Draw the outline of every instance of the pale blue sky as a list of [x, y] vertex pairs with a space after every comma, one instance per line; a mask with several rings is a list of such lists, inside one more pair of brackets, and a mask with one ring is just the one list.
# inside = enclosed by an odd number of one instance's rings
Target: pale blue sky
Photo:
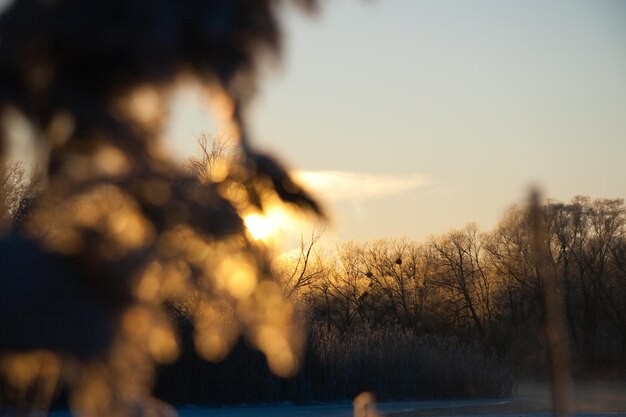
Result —
[[[566, 200], [578, 194], [600, 197], [626, 197], [626, 1], [512, 1], [388, 0], [374, 1], [336, 0], [324, 2], [320, 15], [312, 19], [293, 11], [284, 13], [287, 26], [284, 61], [279, 71], [268, 70], [250, 115], [255, 142], [263, 149], [275, 151], [292, 168], [309, 171], [302, 178], [322, 178], [338, 192], [320, 191], [335, 218], [334, 224], [337, 237], [362, 239], [405, 236], [418, 239], [475, 221], [485, 229], [492, 228], [509, 205], [524, 200], [530, 184], [540, 184], [547, 196]], [[195, 133], [214, 130], [204, 109], [190, 93], [178, 98], [169, 134], [184, 153], [189, 153]]]

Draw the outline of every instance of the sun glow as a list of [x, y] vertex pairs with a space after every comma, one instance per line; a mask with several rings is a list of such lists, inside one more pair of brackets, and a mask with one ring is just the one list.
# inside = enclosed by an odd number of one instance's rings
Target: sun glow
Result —
[[268, 239], [272, 232], [272, 226], [269, 221], [267, 217], [260, 214], [250, 214], [244, 218], [244, 222], [246, 227], [248, 231], [254, 239], [259, 240], [264, 240]]
[[262, 213], [255, 212], [244, 216], [244, 223], [250, 236], [255, 240], [266, 241], [271, 241], [275, 243], [282, 238], [285, 232], [300, 221], [289, 211], [280, 207], [272, 207]]

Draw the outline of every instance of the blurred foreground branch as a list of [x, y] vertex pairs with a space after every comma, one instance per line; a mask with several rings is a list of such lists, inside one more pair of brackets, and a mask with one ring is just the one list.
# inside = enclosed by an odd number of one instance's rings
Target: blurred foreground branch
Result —
[[558, 417], [569, 417], [573, 414], [572, 380], [570, 360], [569, 339], [567, 328], [567, 321], [565, 313], [563, 290], [559, 285], [559, 281], [547, 250], [549, 246], [546, 230], [545, 213], [540, 201], [540, 195], [537, 190], [533, 190], [530, 195], [529, 206], [530, 225], [532, 234], [532, 248], [543, 287], [545, 311], [545, 333], [548, 345], [548, 351], [551, 367], [554, 414]]
[[[193, 1], [121, 0], [39, 2], [31, 0], [16, 0], [1, 13], [0, 22], [0, 161], [4, 165], [11, 140], [26, 140], [19, 127], [26, 124], [45, 163], [43, 188], [23, 212], [23, 221], [13, 223], [0, 238], [0, 373], [4, 382], [2, 404], [13, 404], [24, 409], [47, 406], [58, 382], [68, 386], [72, 411], [89, 416], [130, 416], [169, 412], [148, 399], [155, 365], [174, 361], [180, 350], [177, 333], [164, 311], [164, 305], [185, 304], [195, 326], [195, 346], [205, 359], [222, 360], [241, 333], [266, 355], [271, 370], [280, 375], [292, 375], [298, 367], [303, 340], [289, 305], [274, 278], [267, 245], [248, 234], [243, 219], [252, 213], [262, 216], [269, 207], [284, 205], [321, 215], [321, 208], [274, 158], [256, 151], [248, 134], [245, 111], [256, 90], [258, 62], [279, 54], [281, 39], [278, 10], [285, 2], [274, 0]], [[240, 156], [224, 164], [214, 157], [222, 151], [205, 147], [192, 176], [165, 155], [159, 142], [166, 120], [168, 102], [176, 86], [190, 80], [203, 88], [214, 103], [217, 116], [236, 142]], [[23, 206], [20, 172], [9, 167], [1, 210], [14, 218]], [[314, 0], [293, 2], [310, 10]]]

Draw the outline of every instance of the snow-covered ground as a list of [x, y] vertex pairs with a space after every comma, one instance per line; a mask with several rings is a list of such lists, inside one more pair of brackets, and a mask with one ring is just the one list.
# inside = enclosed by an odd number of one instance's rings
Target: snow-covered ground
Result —
[[[324, 404], [301, 406], [287, 404], [277, 405], [238, 406], [222, 407], [205, 407], [189, 406], [178, 409], [179, 417], [353, 417], [353, 406], [351, 402], [340, 403]], [[392, 402], [375, 404], [379, 414], [399, 413], [432, 408], [457, 407], [468, 405], [488, 405], [502, 403], [498, 401], [426, 401], [404, 402]], [[49, 417], [71, 417], [70, 413], [66, 411], [53, 411], [49, 413]]]
[[[237, 407], [205, 408], [187, 407], [179, 410], [180, 417], [246, 417], [250, 416], [263, 417], [353, 417], [353, 408], [351, 403], [336, 403], [332, 404], [300, 406], [287, 405], [271, 406]], [[502, 403], [502, 401], [427, 401], [405, 402], [392, 402], [375, 404], [379, 414], [385, 415], [432, 408], [457, 407], [469, 405], [488, 405]]]
[[[351, 403], [335, 403], [331, 404], [299, 406], [289, 405], [221, 407], [199, 407], [191, 406], [180, 408], [178, 412], [180, 417], [353, 417], [353, 408]], [[450, 410], [449, 415], [459, 417], [459, 409], [467, 407], [482, 407], [486, 410], [493, 407], [494, 411], [512, 402], [507, 400], [469, 400], [465, 401], [428, 401], [380, 403], [376, 405], [378, 412], [381, 416], [387, 416], [410, 417], [414, 415], [428, 416], [428, 410], [438, 410], [434, 415], [442, 416], [442, 409]], [[551, 417], [549, 413], [522, 413], [494, 414], [487, 411], [483, 414], [468, 414], [461, 417], [498, 417], [502, 416], [511, 417]], [[618, 413], [578, 413], [575, 417], [626, 417], [626, 411]], [[49, 417], [71, 417], [70, 413], [66, 411], [54, 411], [49, 413]]]

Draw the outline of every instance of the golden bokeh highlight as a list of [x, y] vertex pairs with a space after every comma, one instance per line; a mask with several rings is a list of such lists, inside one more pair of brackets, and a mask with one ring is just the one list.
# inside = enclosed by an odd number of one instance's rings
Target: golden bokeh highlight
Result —
[[104, 415], [111, 410], [114, 399], [114, 394], [107, 380], [107, 370], [102, 366], [93, 365], [83, 368], [78, 380], [79, 382], [70, 399], [70, 407], [81, 415], [90, 415], [97, 416]]
[[126, 94], [113, 101], [111, 107], [111, 111], [116, 117], [122, 121], [132, 121], [132, 123], [145, 130], [153, 130], [158, 129], [161, 124], [165, 110], [165, 105], [169, 91], [165, 89], [146, 84], [136, 87]]
[[224, 288], [229, 294], [237, 299], [244, 299], [252, 294], [257, 284], [257, 267], [253, 260], [246, 256], [241, 256], [237, 257], [230, 257], [221, 262], [215, 273], [220, 287]]
[[111, 259], [119, 258], [131, 251], [147, 245], [153, 240], [154, 232], [151, 223], [141, 214], [133, 198], [114, 185], [99, 185], [84, 193], [63, 199], [51, 199], [38, 206], [29, 218], [29, 231], [41, 240], [44, 245], [52, 250], [67, 254], [72, 254], [82, 249], [84, 231], [89, 230], [102, 236], [98, 249], [102, 251], [105, 257]]
[[118, 148], [110, 145], [101, 145], [95, 153], [94, 162], [101, 173], [114, 177], [126, 174], [130, 169], [130, 162], [126, 155]]
[[51, 146], [54, 147], [63, 145], [69, 139], [75, 128], [76, 121], [73, 115], [67, 111], [60, 111], [54, 115], [46, 130], [45, 134], [48, 139]]
[[0, 368], [10, 383], [16, 387], [22, 389], [26, 389], [39, 378], [50, 378], [54, 379], [58, 378], [60, 371], [60, 361], [56, 354], [42, 350], [38, 350], [28, 353], [17, 353], [3, 357], [0, 361]]
[[266, 355], [270, 369], [279, 376], [288, 377], [294, 375], [299, 365], [299, 355], [304, 343], [304, 336], [296, 325], [292, 305], [283, 297], [283, 289], [275, 282], [271, 280], [265, 280], [259, 283], [251, 297], [241, 302], [239, 306], [240, 314], [248, 319], [249, 330], [247, 333], [250, 340]]
[[[219, 190], [220, 194], [232, 204], [236, 208], [240, 210], [247, 208], [249, 204], [248, 197], [248, 193], [245, 186], [238, 182], [231, 181], [220, 184]], [[246, 217], [248, 217], [244, 215], [244, 222]]]
[[353, 401], [354, 417], [379, 417], [376, 406], [376, 401], [374, 395], [370, 392], [363, 392], [357, 395]]
[[227, 340], [221, 335], [217, 333], [207, 332], [202, 332], [195, 337], [195, 347], [203, 359], [213, 362], [217, 362], [222, 360], [225, 358], [231, 347]]
[[155, 361], [160, 364], [165, 364], [170, 363], [176, 360], [179, 354], [179, 350], [175, 335], [172, 329], [162, 325], [157, 325], [150, 333], [148, 337], [148, 349]]
[[234, 310], [231, 304], [223, 300], [212, 301], [206, 298], [199, 301], [194, 312], [195, 322], [195, 346], [199, 354], [205, 359], [214, 362], [222, 360], [235, 342], [240, 332], [240, 325], [238, 321]]

